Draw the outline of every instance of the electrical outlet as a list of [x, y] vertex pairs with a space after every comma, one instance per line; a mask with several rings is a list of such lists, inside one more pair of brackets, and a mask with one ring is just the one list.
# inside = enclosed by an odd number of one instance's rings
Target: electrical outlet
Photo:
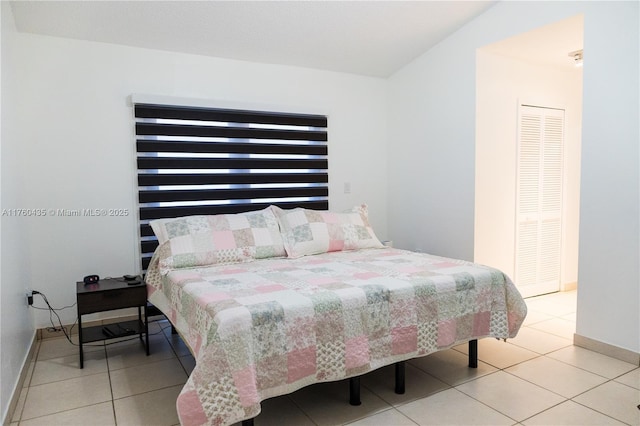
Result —
[[33, 305], [33, 293], [31, 292], [26, 292], [27, 302], [29, 306]]
[[350, 194], [351, 192], [351, 183], [349, 182], [344, 182], [344, 194]]

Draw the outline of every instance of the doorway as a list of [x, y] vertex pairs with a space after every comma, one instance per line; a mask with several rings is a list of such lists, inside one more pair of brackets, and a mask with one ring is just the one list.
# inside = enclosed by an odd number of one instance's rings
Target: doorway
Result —
[[[568, 53], [582, 48], [583, 16], [577, 16], [476, 50], [476, 156], [474, 261], [501, 269], [511, 278], [525, 297], [561, 290], [577, 289], [579, 218], [580, 155], [582, 100], [582, 69], [576, 67]], [[517, 211], [520, 205], [518, 183], [518, 140], [520, 109], [522, 104], [549, 107], [564, 111], [564, 148], [563, 152], [559, 220], [555, 222], [553, 231], [559, 236], [559, 245], [554, 244], [555, 250], [536, 250], [546, 256], [545, 263], [553, 256], [553, 265], [527, 264], [517, 258], [518, 246], [524, 239], [517, 222], [521, 219]], [[521, 276], [526, 268], [557, 277], [552, 285], [535, 286]], [[541, 234], [550, 233], [551, 222], [544, 233], [539, 222], [535, 231], [539, 242]]]

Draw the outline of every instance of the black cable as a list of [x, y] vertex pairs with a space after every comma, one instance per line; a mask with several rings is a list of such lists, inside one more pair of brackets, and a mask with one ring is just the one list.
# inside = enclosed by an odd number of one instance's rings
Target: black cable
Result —
[[[49, 302], [45, 294], [33, 289], [32, 294], [35, 295], [40, 295], [43, 299], [47, 306], [47, 308], [38, 307], [31, 305], [32, 308], [40, 310], [49, 310], [49, 317], [52, 327], [52, 331], [62, 331], [69, 343], [75, 346], [80, 346], [79, 344], [75, 343], [71, 340], [72, 329], [76, 326], [78, 320], [77, 316], [76, 319], [69, 329], [68, 334], [66, 328], [62, 324], [60, 317], [56, 311], [58, 310], [62, 310], [74, 307], [77, 303], [60, 308], [53, 308]], [[105, 342], [99, 345], [83, 344], [83, 346], [102, 347], [127, 341], [133, 340], [138, 338], [138, 335], [130, 338], [109, 343]], [[156, 335], [161, 333], [171, 326], [161, 327], [159, 332], [149, 333], [149, 335]], [[56, 316], [60, 329], [55, 325], [53, 321], [53, 315]], [[160, 321], [158, 320], [149, 320], [148, 323]], [[119, 324], [117, 326], [121, 328]]]
[[[70, 326], [68, 334], [66, 328], [62, 324], [60, 317], [54, 308], [50, 304], [46, 295], [40, 292], [33, 290], [32, 294], [36, 294], [40, 295], [46, 304], [49, 310], [49, 316], [50, 322], [52, 326], [53, 331], [62, 331], [67, 339], [71, 344], [74, 344], [71, 339], [70, 334], [75, 326], [77, 322], [77, 317], [75, 322]], [[57, 318], [60, 329], [58, 329], [53, 320], [53, 314]], [[73, 305], [70, 305], [63, 308], [59, 308], [58, 310], [63, 310], [75, 306], [75, 302]], [[44, 310], [44, 308], [40, 308], [36, 307], [36, 309], [40, 309]]]

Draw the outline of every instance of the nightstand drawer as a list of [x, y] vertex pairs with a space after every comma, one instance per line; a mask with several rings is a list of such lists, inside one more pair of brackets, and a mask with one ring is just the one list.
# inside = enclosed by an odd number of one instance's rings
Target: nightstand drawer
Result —
[[78, 299], [78, 311], [79, 315], [116, 309], [141, 306], [146, 305], [147, 295], [147, 290], [145, 285], [140, 285], [134, 287], [95, 292], [91, 292], [77, 295]]

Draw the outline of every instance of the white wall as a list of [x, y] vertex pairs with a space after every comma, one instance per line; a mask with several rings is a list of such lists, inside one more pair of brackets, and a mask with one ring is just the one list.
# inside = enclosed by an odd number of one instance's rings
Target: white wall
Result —
[[585, 55], [584, 83], [580, 242], [577, 334], [640, 353], [640, 172], [640, 103], [639, 99], [640, 53], [640, 3], [627, 2], [599, 8], [592, 13], [585, 14], [585, 51], [590, 59]]
[[[25, 221], [18, 217], [2, 215], [0, 224], [1, 230], [0, 309], [0, 415], [3, 420], [8, 411], [10, 399], [15, 390], [20, 372], [26, 360], [30, 346], [35, 334], [32, 315], [27, 307], [24, 289], [31, 276]], [[15, 27], [8, 2], [0, 2], [1, 24], [1, 137], [2, 143], [0, 150], [1, 189], [0, 210], [22, 205], [24, 182], [22, 171], [17, 159], [18, 155], [17, 145], [8, 141], [15, 140], [18, 130], [15, 124], [16, 115], [13, 107], [20, 101], [13, 83], [18, 70], [12, 66], [17, 54], [13, 41], [15, 36]]]
[[396, 247], [473, 260], [474, 188], [474, 156], [475, 76], [474, 69], [475, 47], [471, 40], [459, 41], [460, 35], [467, 32], [463, 28], [391, 77], [389, 82], [389, 235]]
[[475, 100], [476, 49], [521, 33], [580, 14], [585, 14], [585, 60], [583, 94], [579, 276], [577, 334], [640, 353], [639, 237], [638, 68], [638, 2], [501, 2], [424, 54], [389, 79], [389, 235], [399, 247], [420, 248], [435, 253], [473, 259], [475, 128]]
[[[325, 113], [329, 116], [330, 209], [345, 209], [362, 202], [368, 202], [373, 224], [380, 238], [386, 238], [386, 138], [385, 81], [380, 79], [290, 67], [258, 64], [25, 34], [18, 34], [15, 47], [22, 53], [18, 59], [19, 74], [16, 143], [22, 153], [20, 167], [24, 176], [32, 176], [24, 189], [24, 204], [29, 207], [50, 209], [127, 208], [133, 213], [127, 217], [42, 217], [27, 220], [32, 276], [25, 285], [46, 293], [54, 307], [68, 305], [75, 301], [75, 282], [90, 273], [106, 276], [116, 276], [139, 270], [135, 255], [137, 230], [135, 208], [136, 188], [132, 111], [126, 99], [132, 93], [218, 100], [225, 106], [230, 104]], [[36, 327], [47, 326], [47, 312], [37, 312]], [[73, 323], [76, 313], [69, 309], [62, 317], [64, 322]], [[351, 182], [351, 194], [343, 194], [344, 181]]]
[[563, 214], [563, 228], [561, 261], [562, 267], [560, 281], [562, 285], [577, 283], [578, 261], [580, 150], [582, 99], [582, 67], [563, 70], [548, 66], [543, 66], [494, 54], [479, 49], [477, 55], [476, 117], [475, 208], [475, 232], [474, 245], [475, 261], [498, 268], [514, 279], [515, 267], [515, 221], [516, 217], [517, 129], [518, 107], [520, 103], [556, 108], [565, 109], [565, 130]]

